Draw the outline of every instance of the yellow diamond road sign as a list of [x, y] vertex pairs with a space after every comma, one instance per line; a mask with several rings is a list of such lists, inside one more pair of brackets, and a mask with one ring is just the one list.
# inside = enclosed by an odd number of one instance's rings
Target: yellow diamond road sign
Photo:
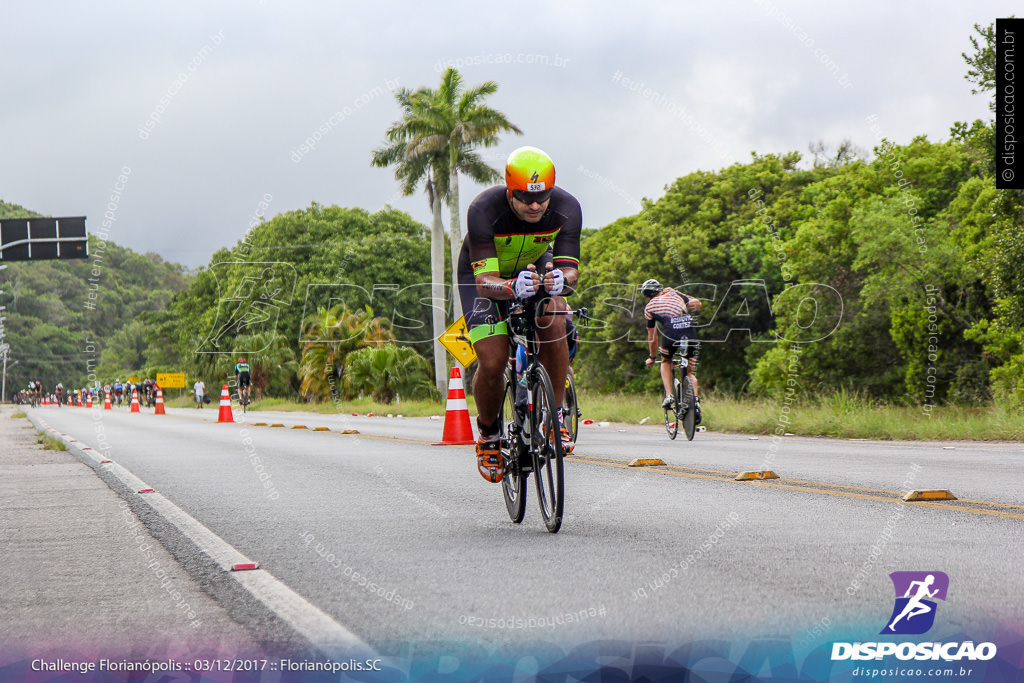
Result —
[[470, 340], [464, 316], [449, 326], [445, 332], [439, 337], [439, 341], [454, 358], [464, 367], [468, 367], [476, 361], [477, 356]]

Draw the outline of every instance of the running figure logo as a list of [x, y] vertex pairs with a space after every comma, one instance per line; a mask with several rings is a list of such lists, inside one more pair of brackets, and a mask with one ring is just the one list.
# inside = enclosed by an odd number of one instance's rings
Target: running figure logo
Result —
[[887, 626], [879, 633], [908, 635], [923, 634], [929, 630], [934, 622], [937, 604], [934, 599], [946, 600], [949, 583], [949, 578], [945, 573], [937, 571], [919, 572], [902, 571], [890, 573], [896, 594], [895, 605]]

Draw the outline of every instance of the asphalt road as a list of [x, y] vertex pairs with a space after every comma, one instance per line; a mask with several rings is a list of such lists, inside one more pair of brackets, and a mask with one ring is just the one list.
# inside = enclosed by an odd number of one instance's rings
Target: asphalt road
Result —
[[[498, 486], [485, 483], [476, 472], [472, 447], [431, 446], [441, 435], [442, 422], [427, 419], [251, 413], [247, 423], [215, 424], [216, 410], [170, 410], [168, 416], [63, 408], [33, 411], [51, 426], [103, 452], [382, 654], [396, 654], [413, 642], [469, 643], [486, 648], [570, 648], [601, 639], [687, 643], [698, 639], [786, 637], [794, 642], [876, 637], [893, 608], [892, 571], [938, 570], [950, 576], [950, 595], [931, 635], [990, 632], [1024, 614], [1024, 593], [1016, 589], [1024, 519], [1024, 489], [1018, 484], [1024, 450], [1020, 444], [878, 442], [700, 433], [693, 442], [669, 441], [660, 426], [587, 425], [566, 465], [566, 515], [560, 534], [545, 532], [531, 486], [523, 525], [509, 522]], [[961, 500], [909, 503], [899, 500], [908, 489], [949, 489]], [[773, 469], [779, 480], [736, 482], [736, 472]], [[633, 458], [662, 458], [666, 467], [629, 468]]]

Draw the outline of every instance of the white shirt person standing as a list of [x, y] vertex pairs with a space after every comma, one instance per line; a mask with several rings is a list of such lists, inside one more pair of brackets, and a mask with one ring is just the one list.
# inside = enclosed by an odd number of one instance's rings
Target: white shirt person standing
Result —
[[197, 410], [203, 408], [203, 401], [206, 391], [205, 385], [201, 379], [198, 379], [193, 386]]

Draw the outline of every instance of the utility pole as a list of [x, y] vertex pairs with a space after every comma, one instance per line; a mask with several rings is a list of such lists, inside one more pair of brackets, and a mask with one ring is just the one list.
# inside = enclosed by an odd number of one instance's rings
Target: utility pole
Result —
[[9, 345], [4, 343], [5, 344], [0, 344], [0, 351], [3, 355], [3, 362], [2, 383], [0, 383], [0, 403], [6, 402], [6, 374], [8, 355]]

